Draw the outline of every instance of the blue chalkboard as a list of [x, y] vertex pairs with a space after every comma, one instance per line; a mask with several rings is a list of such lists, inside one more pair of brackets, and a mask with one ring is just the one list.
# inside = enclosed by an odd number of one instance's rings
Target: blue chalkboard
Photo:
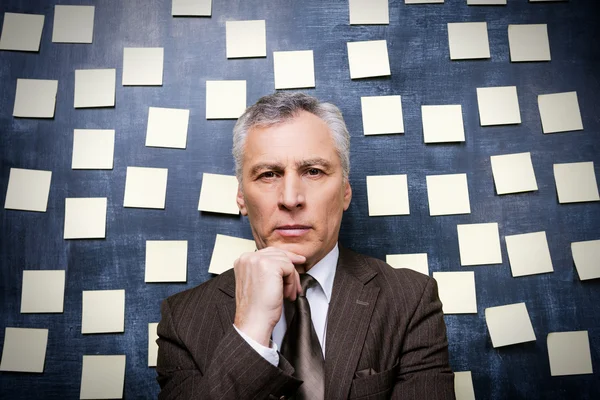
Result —
[[[472, 372], [477, 399], [547, 399], [596, 398], [600, 392], [599, 374], [551, 378], [545, 337], [549, 332], [588, 330], [594, 369], [600, 370], [600, 281], [579, 281], [570, 250], [570, 242], [600, 239], [600, 203], [558, 204], [552, 164], [593, 160], [596, 176], [600, 176], [600, 45], [599, 7], [597, 0], [539, 3], [509, 0], [507, 6], [468, 7], [465, 0], [446, 0], [445, 4], [405, 5], [403, 1], [390, 0], [390, 25], [349, 26], [347, 1], [321, 0], [213, 0], [212, 17], [173, 18], [170, 0], [104, 0], [92, 1], [2, 0], [0, 12], [42, 13], [46, 17], [39, 53], [0, 51], [0, 193], [5, 197], [10, 168], [51, 170], [52, 178], [47, 213], [0, 209], [0, 343], [4, 343], [4, 327], [49, 328], [49, 335], [44, 374], [0, 373], [0, 399], [78, 398], [83, 354], [126, 354], [125, 398], [153, 398], [158, 392], [154, 369], [147, 367], [147, 325], [160, 319], [159, 305], [163, 298], [212, 278], [207, 271], [216, 233], [252, 238], [247, 219], [197, 212], [202, 172], [232, 174], [231, 133], [235, 120], [205, 120], [205, 89], [207, 80], [247, 80], [247, 104], [274, 91], [272, 51], [314, 49], [316, 88], [305, 91], [341, 107], [351, 134], [351, 182], [355, 196], [342, 223], [341, 244], [384, 260], [387, 253], [428, 253], [430, 271], [476, 271], [478, 314], [446, 316], [452, 369]], [[66, 269], [65, 305], [63, 314], [19, 314], [23, 269]], [[125, 331], [121, 334], [81, 335], [82, 290], [126, 289]], [[145, 240], [188, 240], [188, 280], [186, 284], [144, 284]], [[499, 222], [504, 263], [494, 266], [460, 267], [456, 224]], [[526, 301], [537, 341], [494, 350], [485, 323], [484, 308]], [[67, 197], [108, 197], [107, 234], [104, 240], [63, 240], [64, 206]], [[545, 230], [554, 267], [554, 273], [512, 278], [504, 236]], [[116, 142], [113, 171], [71, 170], [73, 130], [77, 128], [116, 129]], [[123, 208], [126, 166], [169, 168], [165, 210]], [[468, 173], [471, 214], [429, 217], [425, 176], [446, 173]], [[408, 174], [410, 216], [368, 217], [366, 175]], [[147, 121], [150, 106], [190, 109], [188, 144], [185, 150], [144, 147]], [[489, 156], [530, 151], [539, 189], [533, 192], [498, 196], [495, 192]], [[101, 109], [73, 109], [74, 69], [117, 68], [116, 107]], [[462, 104], [466, 141], [459, 144], [424, 145], [420, 111], [423, 104]], [[59, 80], [55, 118], [44, 120], [12, 117], [17, 78]], [[363, 137], [360, 96], [402, 95], [405, 134]], [[584, 127], [583, 131], [543, 135], [536, 96], [577, 90]], [[479, 123], [476, 87], [517, 85], [522, 124], [482, 128]], [[122, 87], [123, 47], [165, 47], [164, 81], [161, 87]], [[94, 44], [52, 44], [54, 4], [95, 5]], [[346, 41], [387, 39], [392, 76], [350, 81]], [[267, 58], [228, 59], [225, 54], [225, 20], [266, 19]], [[490, 60], [449, 61], [447, 22], [487, 21], [491, 53]], [[552, 58], [550, 62], [510, 63], [508, 43], [508, 24], [547, 23]]]

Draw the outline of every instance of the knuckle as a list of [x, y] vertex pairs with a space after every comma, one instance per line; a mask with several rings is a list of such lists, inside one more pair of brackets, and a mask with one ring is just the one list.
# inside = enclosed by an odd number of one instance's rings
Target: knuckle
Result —
[[241, 266], [247, 265], [250, 259], [251, 261], [251, 254], [253, 253], [242, 253], [237, 260], [236, 260], [234, 265], [237, 264]]

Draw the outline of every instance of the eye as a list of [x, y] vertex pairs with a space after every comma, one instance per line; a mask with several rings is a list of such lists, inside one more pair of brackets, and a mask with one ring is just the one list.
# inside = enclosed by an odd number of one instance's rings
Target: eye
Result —
[[259, 175], [259, 179], [271, 179], [276, 177], [276, 176], [275, 172], [271, 171], [266, 171]]
[[307, 174], [311, 176], [318, 176], [323, 173], [322, 172], [322, 171], [316, 168], [311, 168], [307, 170]]

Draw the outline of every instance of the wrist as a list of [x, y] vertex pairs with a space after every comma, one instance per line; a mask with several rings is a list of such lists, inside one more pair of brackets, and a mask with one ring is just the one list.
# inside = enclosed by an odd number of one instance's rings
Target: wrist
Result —
[[270, 347], [271, 338], [272, 332], [274, 327], [267, 323], [261, 322], [250, 322], [244, 321], [236, 317], [234, 322], [234, 326], [240, 331], [258, 343], [266, 347]]

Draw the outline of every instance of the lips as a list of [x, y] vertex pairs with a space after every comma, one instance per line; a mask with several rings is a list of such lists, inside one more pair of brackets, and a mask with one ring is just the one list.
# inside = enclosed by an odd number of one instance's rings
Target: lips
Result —
[[307, 233], [311, 228], [310, 226], [306, 225], [282, 225], [284, 226], [279, 226], [274, 230], [280, 235], [286, 237], [298, 237], [303, 235]]

